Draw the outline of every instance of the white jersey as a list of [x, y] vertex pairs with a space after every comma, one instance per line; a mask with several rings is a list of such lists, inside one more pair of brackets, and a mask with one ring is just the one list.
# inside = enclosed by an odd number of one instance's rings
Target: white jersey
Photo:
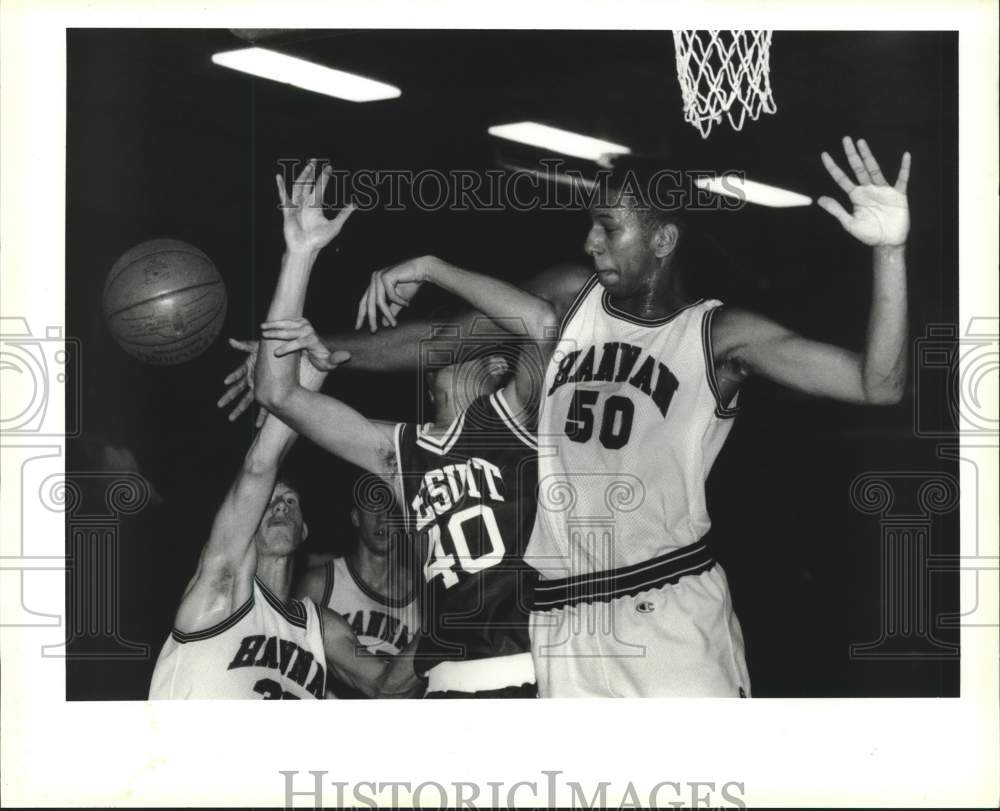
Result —
[[204, 631], [185, 633], [174, 629], [161, 650], [152, 679], [149, 699], [318, 699], [324, 697], [326, 670], [321, 621], [314, 603], [310, 600], [291, 600], [287, 606], [261, 581], [255, 577], [251, 597], [228, 618]]
[[616, 309], [595, 275], [591, 278], [564, 319], [561, 335], [546, 374], [539, 428], [539, 501], [537, 515], [526, 557], [545, 580], [627, 567], [693, 544], [707, 533], [710, 523], [705, 501], [705, 480], [731, 429], [736, 409], [720, 401], [711, 348], [711, 319], [719, 301], [702, 299], [660, 319], [644, 320]]
[[395, 655], [402, 651], [410, 642], [419, 628], [420, 620], [416, 589], [407, 598], [393, 599], [382, 595], [370, 588], [355, 570], [347, 557], [336, 557], [326, 563], [326, 581], [322, 604], [345, 618], [358, 640], [369, 652]]
[[749, 696], [750, 690], [742, 634], [722, 568], [715, 560], [705, 536], [710, 526], [705, 500], [705, 480], [731, 428], [736, 409], [719, 398], [711, 344], [711, 323], [719, 301], [700, 300], [658, 320], [643, 320], [616, 309], [595, 276], [587, 283], [563, 322], [561, 336], [546, 374], [539, 428], [539, 501], [526, 559], [541, 575], [533, 591], [530, 636], [539, 693], [542, 697], [622, 697]]

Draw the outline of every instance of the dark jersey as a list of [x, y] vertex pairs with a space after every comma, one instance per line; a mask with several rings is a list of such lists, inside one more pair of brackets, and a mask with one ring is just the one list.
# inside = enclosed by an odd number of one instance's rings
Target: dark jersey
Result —
[[424, 633], [418, 646], [416, 665], [421, 674], [440, 662], [503, 656], [530, 651], [527, 616], [534, 573], [522, 560], [535, 517], [537, 480], [537, 445], [534, 436], [517, 421], [500, 392], [477, 399], [458, 417], [443, 436], [430, 436], [422, 426], [400, 423], [396, 428], [396, 446], [408, 527], [429, 535], [429, 553], [423, 569], [427, 585]]

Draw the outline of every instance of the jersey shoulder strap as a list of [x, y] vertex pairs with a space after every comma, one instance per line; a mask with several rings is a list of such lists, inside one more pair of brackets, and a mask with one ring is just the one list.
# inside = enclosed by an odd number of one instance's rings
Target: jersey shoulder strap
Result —
[[595, 273], [586, 282], [573, 300], [560, 322], [559, 337], [561, 338], [566, 331], [571, 321], [578, 311], [588, 296], [599, 283], [598, 277]]

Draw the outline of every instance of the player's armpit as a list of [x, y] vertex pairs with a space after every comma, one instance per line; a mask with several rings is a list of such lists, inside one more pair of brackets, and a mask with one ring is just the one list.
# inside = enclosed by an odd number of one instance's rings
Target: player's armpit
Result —
[[712, 347], [715, 364], [726, 364], [742, 370], [749, 375], [756, 375], [804, 393], [854, 403], [868, 403], [862, 380], [862, 360], [859, 354], [833, 345], [805, 338], [770, 319], [741, 309], [725, 307], [712, 320]]
[[379, 685], [387, 669], [389, 660], [384, 657], [371, 655], [359, 642], [345, 619], [328, 608], [319, 607], [322, 623], [324, 651], [329, 669], [344, 683], [362, 692], [370, 698], [377, 695]]
[[186, 633], [194, 633], [209, 629], [229, 618], [252, 594], [256, 556], [249, 556], [243, 561], [236, 562], [225, 556], [213, 555], [207, 547], [202, 552], [196, 572], [186, 588], [174, 620], [174, 629]]

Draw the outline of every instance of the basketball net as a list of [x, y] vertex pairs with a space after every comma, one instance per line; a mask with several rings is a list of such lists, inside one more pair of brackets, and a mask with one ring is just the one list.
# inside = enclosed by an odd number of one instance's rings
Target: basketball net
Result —
[[741, 129], [747, 117], [756, 120], [762, 112], [772, 114], [776, 112], [769, 80], [769, 52], [772, 34], [771, 30], [682, 30], [673, 32], [678, 79], [682, 93], [685, 119], [699, 130], [703, 138], [707, 138], [714, 124], [721, 124], [723, 114], [736, 131]]

